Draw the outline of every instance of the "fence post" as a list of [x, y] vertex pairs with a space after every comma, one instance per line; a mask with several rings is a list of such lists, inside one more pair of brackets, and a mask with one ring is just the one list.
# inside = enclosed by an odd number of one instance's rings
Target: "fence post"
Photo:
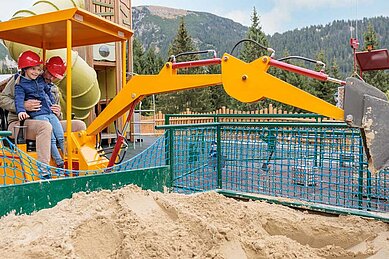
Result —
[[168, 156], [167, 163], [170, 167], [170, 185], [167, 187], [170, 187], [170, 191], [173, 191], [174, 185], [174, 141], [173, 128], [170, 128], [168, 131], [169, 138], [168, 145], [168, 151], [166, 155]]
[[[173, 171], [173, 159], [172, 155], [173, 145], [172, 147], [173, 141], [173, 137], [172, 133], [173, 129], [169, 128], [171, 129], [165, 129], [164, 137], [165, 143], [165, 164], [168, 165], [169, 165], [170, 179], [170, 185], [166, 187], [170, 187], [170, 191], [172, 191], [173, 185], [173, 178], [174, 180]], [[169, 114], [165, 114], [165, 125], [169, 125], [171, 115]]]
[[358, 177], [358, 208], [361, 209], [362, 209], [363, 201], [363, 162], [363, 151], [362, 134], [362, 130], [359, 142], [359, 158]]
[[315, 132], [314, 137], [315, 135], [314, 140], [314, 166], [317, 167], [318, 167], [318, 160], [317, 162], [318, 156], [318, 141], [319, 143], [318, 138], [318, 128], [315, 128], [314, 131]]
[[217, 126], [217, 183], [218, 189], [222, 189], [222, 164], [221, 164], [223, 156], [222, 157], [221, 140], [221, 127], [219, 123]]

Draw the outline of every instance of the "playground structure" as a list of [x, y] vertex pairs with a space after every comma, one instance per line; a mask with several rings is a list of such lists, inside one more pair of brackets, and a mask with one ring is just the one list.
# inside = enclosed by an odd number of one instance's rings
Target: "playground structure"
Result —
[[[121, 51], [120, 42], [107, 42], [109, 43], [97, 44], [73, 48], [72, 53], [72, 90], [72, 112], [75, 119], [80, 119], [88, 122], [92, 121], [117, 93], [122, 88], [121, 79]], [[17, 11], [10, 19], [17, 19], [76, 7], [87, 10], [107, 20], [123, 26], [128, 29], [131, 29], [131, 4], [129, 0], [115, 0], [103, 1], [81, 0], [52, 0], [48, 1], [36, 1], [31, 7]], [[42, 48], [37, 48], [15, 42], [4, 41], [12, 58], [16, 61], [20, 54], [26, 50], [32, 50], [37, 53], [43, 58], [43, 54], [48, 58], [55, 55], [60, 57], [66, 61], [66, 49], [62, 49], [48, 50], [44, 52]], [[58, 86], [61, 93], [61, 106], [66, 108], [66, 79], [59, 81]], [[102, 138], [108, 138], [114, 134], [114, 123], [102, 132]], [[132, 58], [127, 60], [128, 67], [127, 72], [132, 73]], [[122, 127], [122, 119], [115, 122], [118, 127]], [[131, 53], [132, 44], [127, 44], [127, 51]]]
[[[93, 108], [98, 102], [100, 98], [100, 91], [95, 70], [86, 63], [84, 59], [81, 58], [77, 51], [72, 51], [71, 68], [73, 74], [72, 77], [72, 102], [72, 111], [77, 119], [85, 119], [89, 116], [91, 108]], [[59, 10], [77, 7], [84, 8], [84, 1], [70, 1], [72, 0], [60, 1], [55, 0], [50, 2], [40, 1], [34, 4], [32, 8], [16, 12], [10, 20], [20, 19], [26, 17], [31, 17], [43, 13], [51, 12]], [[66, 60], [66, 49], [56, 49], [45, 51], [44, 45], [42, 48], [25, 45], [17, 42], [6, 41], [4, 43], [13, 59], [17, 60], [21, 53], [27, 50], [31, 50], [40, 55], [45, 60], [53, 56], [59, 56], [64, 60]], [[62, 93], [61, 104], [64, 108], [66, 101], [64, 97], [66, 92], [66, 79], [60, 82], [58, 86]]]
[[[84, 132], [71, 132], [70, 122], [67, 129], [67, 170], [51, 168], [40, 163], [31, 157], [29, 151], [23, 152], [20, 145], [14, 145], [6, 138], [2, 138], [2, 183], [6, 185], [19, 184], [40, 180], [40, 170], [49, 168], [54, 178], [65, 178], [71, 176], [74, 183], [84, 178], [79, 176], [112, 173], [112, 177], [135, 167], [136, 160], [115, 164], [126, 139], [125, 135], [133, 111], [140, 100], [148, 95], [222, 84], [229, 95], [243, 102], [253, 102], [266, 98], [278, 101], [348, 123], [325, 123], [296, 125], [292, 124], [242, 124], [237, 127], [231, 124], [202, 125], [185, 130], [174, 130], [167, 126], [166, 136], [155, 145], [162, 145], [154, 151], [155, 156], [138, 162], [138, 169], [152, 166], [151, 161], [162, 163], [154, 165], [165, 168], [154, 180], [169, 186], [174, 190], [188, 192], [219, 189], [288, 197], [330, 205], [347, 207], [349, 202], [353, 208], [386, 212], [387, 180], [388, 153], [386, 147], [387, 133], [384, 117], [389, 113], [387, 97], [377, 89], [355, 78], [350, 78], [345, 81], [332, 78], [323, 73], [296, 66], [265, 56], [247, 64], [226, 52], [222, 57], [184, 62], [167, 62], [158, 75], [137, 75], [127, 82], [126, 75], [126, 63], [122, 62], [122, 80], [124, 87]], [[126, 42], [132, 35], [132, 31], [77, 8], [72, 8], [0, 23], [0, 37], [8, 41], [25, 44], [42, 49], [44, 58], [47, 50], [66, 47], [66, 59], [68, 64], [73, 64], [72, 47], [109, 42], [121, 42], [122, 61], [126, 60]], [[305, 75], [323, 81], [331, 81], [344, 86], [343, 107], [334, 106], [266, 73], [270, 66]], [[99, 133], [128, 111], [129, 115], [109, 159], [104, 150], [99, 147]], [[221, 74], [206, 74], [184, 75], [177, 73], [178, 69], [209, 65], [221, 65]], [[71, 121], [72, 105], [72, 68], [68, 66], [66, 82], [66, 111], [67, 121]], [[207, 157], [210, 146], [217, 144], [212, 160]], [[352, 169], [338, 170], [337, 160], [342, 165], [351, 164]], [[316, 195], [317, 185], [320, 192], [319, 198], [311, 200], [310, 195]], [[379, 187], [372, 191], [372, 176]], [[373, 192], [378, 202], [371, 202]], [[10, 132], [3, 132], [3, 137], [9, 136]], [[70, 179], [59, 179], [59, 183]], [[167, 167], [171, 170], [165, 175]], [[367, 169], [368, 162], [372, 171]], [[111, 174], [104, 174], [106, 179]], [[364, 187], [368, 194], [364, 195]]]

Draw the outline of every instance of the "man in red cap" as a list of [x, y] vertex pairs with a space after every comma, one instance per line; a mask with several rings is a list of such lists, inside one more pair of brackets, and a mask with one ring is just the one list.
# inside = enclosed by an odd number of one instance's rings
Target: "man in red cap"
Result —
[[[36, 145], [37, 159], [45, 164], [49, 164], [51, 155], [50, 141], [52, 132], [52, 127], [50, 123], [46, 121], [30, 120], [26, 120], [24, 125], [27, 126], [26, 138], [32, 140], [36, 140]], [[0, 95], [0, 105], [4, 110], [8, 110], [8, 128], [14, 135], [14, 127], [20, 124], [16, 113], [14, 91], [15, 85], [19, 80], [20, 75], [18, 72], [8, 83]], [[42, 76], [46, 83], [50, 84], [53, 93], [57, 101], [59, 100], [59, 92], [57, 87], [53, 83], [54, 80], [59, 80], [63, 79], [66, 69], [66, 65], [60, 57], [56, 56], [51, 58], [46, 62]], [[19, 67], [27, 67], [36, 64], [40, 59], [33, 51], [27, 51], [22, 53], [19, 59]], [[41, 101], [32, 99], [24, 102], [25, 109], [30, 112], [38, 111], [42, 108]], [[86, 126], [84, 122], [79, 120], [72, 120], [72, 131], [78, 131], [85, 130]], [[52, 104], [51, 109], [61, 120], [61, 108], [59, 104]], [[66, 121], [61, 121], [62, 128], [66, 129]]]

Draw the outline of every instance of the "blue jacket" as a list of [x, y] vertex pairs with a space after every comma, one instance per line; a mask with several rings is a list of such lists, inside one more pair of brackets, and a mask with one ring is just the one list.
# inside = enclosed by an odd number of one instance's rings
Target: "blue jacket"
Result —
[[16, 113], [25, 112], [26, 110], [24, 106], [24, 101], [32, 99], [40, 100], [42, 105], [40, 110], [32, 112], [26, 112], [31, 116], [29, 117], [33, 118], [39, 115], [49, 114], [53, 113], [50, 108], [55, 101], [55, 100], [51, 91], [51, 87], [44, 80], [42, 76], [40, 76], [34, 80], [29, 79], [21, 75], [20, 82], [15, 87], [15, 103]]

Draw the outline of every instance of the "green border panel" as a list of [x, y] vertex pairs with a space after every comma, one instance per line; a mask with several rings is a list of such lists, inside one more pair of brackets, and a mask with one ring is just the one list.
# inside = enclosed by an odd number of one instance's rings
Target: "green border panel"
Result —
[[89, 192], [103, 190], [113, 190], [118, 189], [126, 185], [133, 184], [137, 185], [143, 189], [148, 189], [154, 191], [163, 191], [165, 186], [169, 186], [170, 182], [170, 166], [159, 167], [135, 170], [109, 173], [105, 174], [65, 178], [14, 185], [0, 187], [0, 216], [4, 216], [15, 209], [16, 214], [28, 214], [46, 208], [54, 207], [60, 201], [67, 198], [71, 198], [73, 193], [82, 192]]

